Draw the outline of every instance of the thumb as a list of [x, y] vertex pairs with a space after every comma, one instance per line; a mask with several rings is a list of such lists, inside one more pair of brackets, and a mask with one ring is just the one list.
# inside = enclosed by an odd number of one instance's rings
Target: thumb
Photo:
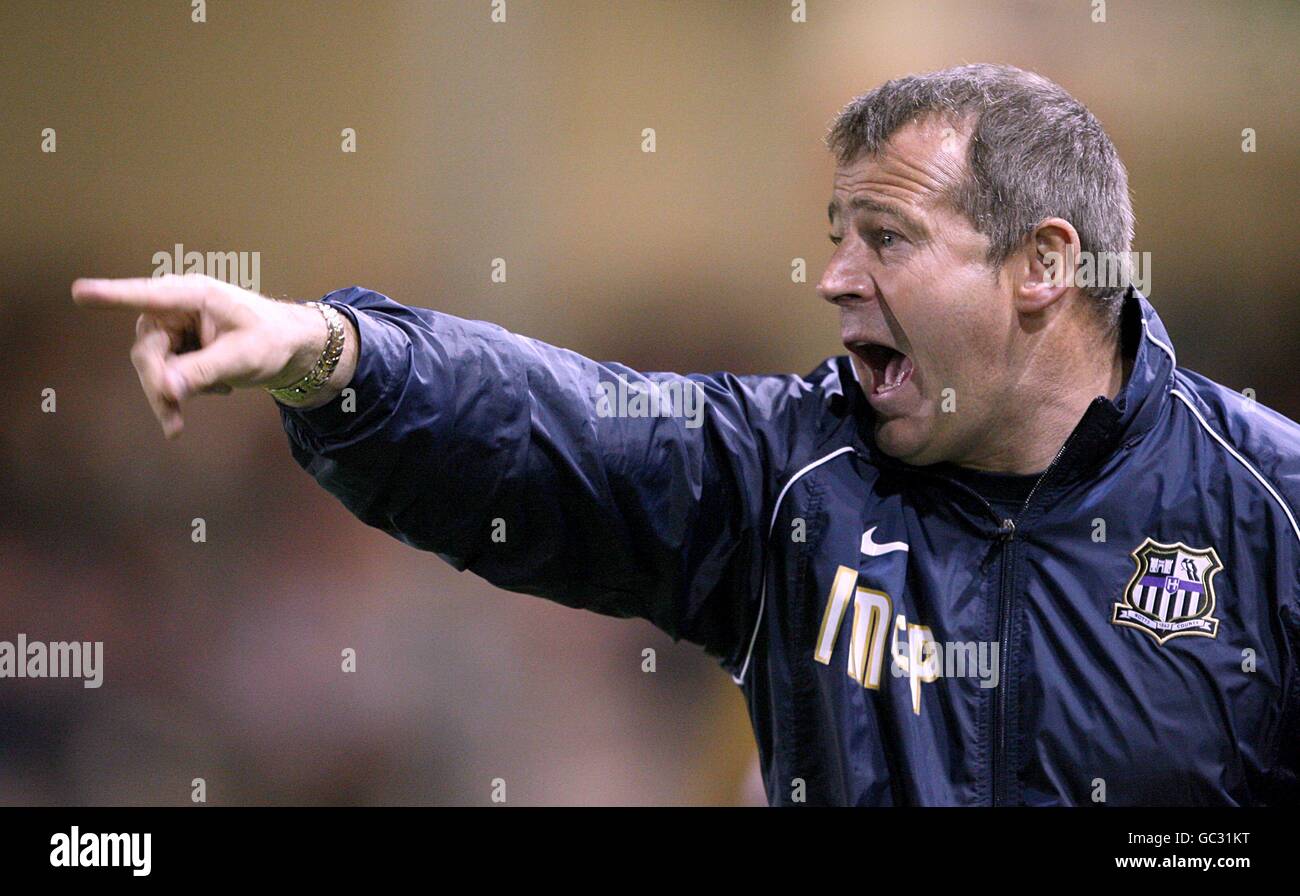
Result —
[[239, 379], [247, 372], [248, 362], [239, 340], [230, 337], [215, 341], [203, 349], [172, 356], [167, 360], [164, 378], [164, 389], [172, 400], [178, 402], [194, 394], [221, 386], [226, 380]]

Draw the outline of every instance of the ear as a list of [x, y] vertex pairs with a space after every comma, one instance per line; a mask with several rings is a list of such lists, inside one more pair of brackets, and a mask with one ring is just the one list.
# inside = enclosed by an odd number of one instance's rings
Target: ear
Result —
[[1050, 308], [1075, 287], [1075, 277], [1081, 250], [1080, 240], [1076, 230], [1068, 221], [1060, 218], [1046, 218], [1026, 238], [1023, 246], [1009, 261], [1015, 261], [1014, 301], [1017, 312], [1023, 314], [1038, 314]]

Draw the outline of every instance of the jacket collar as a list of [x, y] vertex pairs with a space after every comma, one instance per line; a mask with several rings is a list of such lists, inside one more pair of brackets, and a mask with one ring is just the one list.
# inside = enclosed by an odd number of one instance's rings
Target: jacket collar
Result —
[[1135, 443], [1153, 427], [1166, 406], [1176, 367], [1176, 357], [1168, 332], [1149, 301], [1136, 287], [1130, 286], [1126, 292], [1121, 310], [1120, 337], [1125, 354], [1133, 359], [1128, 379], [1113, 400], [1100, 396], [1095, 398], [1065, 444], [1057, 463], [1062, 475], [1057, 481], [1064, 481], [1089, 472], [1119, 449]]
[[1125, 297], [1122, 313], [1121, 335], [1126, 347], [1133, 346], [1134, 363], [1129, 378], [1114, 403], [1120, 408], [1124, 443], [1131, 443], [1150, 430], [1168, 402], [1177, 363], [1172, 341], [1163, 323], [1146, 297], [1131, 285]]

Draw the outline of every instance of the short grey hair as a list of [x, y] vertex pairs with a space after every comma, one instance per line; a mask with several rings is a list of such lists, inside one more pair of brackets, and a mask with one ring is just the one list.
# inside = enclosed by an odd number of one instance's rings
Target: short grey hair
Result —
[[1120, 264], [1119, 285], [1101, 284], [1082, 291], [1098, 300], [1105, 322], [1115, 325], [1131, 273], [1130, 259], [1134, 222], [1127, 172], [1112, 141], [1092, 113], [1057, 84], [1037, 74], [1006, 65], [976, 64], [894, 79], [852, 100], [835, 119], [825, 140], [841, 165], [849, 164], [863, 154], [874, 155], [897, 130], [911, 122], [933, 116], [970, 133], [966, 175], [946, 199], [990, 240], [989, 263], [999, 267], [1022, 245], [1025, 237], [1046, 217], [1060, 217], [1070, 222], [1079, 234], [1082, 251]]

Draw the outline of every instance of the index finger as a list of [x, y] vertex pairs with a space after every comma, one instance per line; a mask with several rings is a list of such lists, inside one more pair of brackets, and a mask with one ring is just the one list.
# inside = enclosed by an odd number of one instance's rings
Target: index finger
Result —
[[130, 278], [108, 279], [78, 278], [72, 285], [72, 297], [79, 306], [90, 308], [116, 308], [140, 311], [194, 311], [200, 309], [205, 285], [201, 277], [166, 276], [157, 278]]

